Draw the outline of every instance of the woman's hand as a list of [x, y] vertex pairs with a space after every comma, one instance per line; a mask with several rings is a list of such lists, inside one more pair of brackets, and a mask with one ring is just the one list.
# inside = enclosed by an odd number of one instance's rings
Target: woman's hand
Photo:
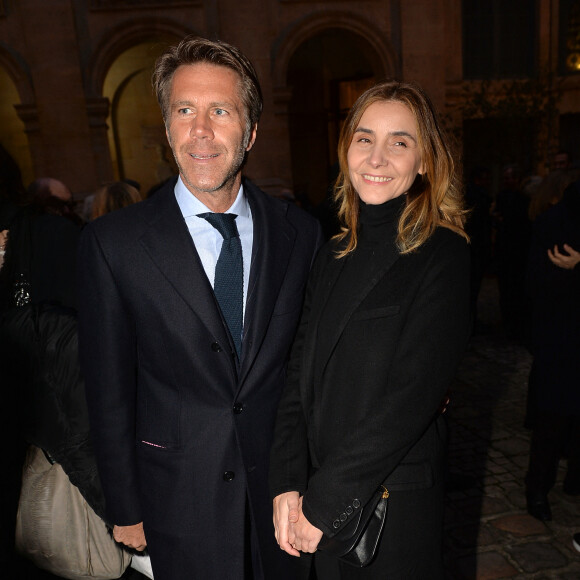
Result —
[[288, 554], [299, 557], [300, 555], [297, 549], [292, 546], [288, 539], [289, 526], [299, 520], [299, 493], [294, 491], [281, 494], [275, 497], [273, 501], [273, 519], [275, 531], [275, 536], [280, 548], [287, 552]]
[[288, 540], [290, 545], [294, 548], [303, 552], [312, 553], [316, 551], [319, 543], [323, 535], [322, 531], [311, 524], [304, 515], [302, 509], [302, 498], [300, 498], [298, 506], [298, 518], [296, 523], [291, 523], [289, 527]]
[[553, 250], [548, 249], [548, 257], [553, 264], [561, 268], [568, 269], [573, 269], [580, 261], [580, 252], [576, 251], [572, 247], [564, 243], [563, 248], [567, 253], [567, 255], [559, 252], [557, 245], [554, 246]]

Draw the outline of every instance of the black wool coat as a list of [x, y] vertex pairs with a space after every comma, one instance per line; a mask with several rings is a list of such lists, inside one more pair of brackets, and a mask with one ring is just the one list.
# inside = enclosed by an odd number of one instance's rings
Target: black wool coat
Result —
[[225, 579], [242, 580], [247, 538], [245, 523], [246, 504], [250, 514], [256, 578], [292, 578], [293, 558], [282, 553], [275, 542], [267, 480], [269, 452], [277, 404], [284, 385], [288, 353], [297, 326], [307, 278], [321, 236], [315, 220], [291, 204], [275, 200], [246, 180], [243, 185], [252, 211], [254, 232], [251, 270], [245, 317], [242, 359], [238, 369], [233, 346], [209, 282], [176, 201], [172, 183], [146, 201], [112, 213], [88, 225], [82, 235], [79, 261], [81, 298], [79, 320], [81, 360], [86, 382], [92, 433], [110, 522], [126, 526], [143, 521], [156, 580]]
[[[303, 511], [308, 520], [331, 538], [357, 514], [358, 506], [364, 505], [381, 483], [385, 482], [391, 494], [390, 502], [395, 506], [397, 492], [410, 492], [403, 501], [413, 503], [413, 490], [442, 487], [444, 430], [440, 416], [440, 405], [466, 346], [469, 329], [469, 250], [465, 240], [447, 228], [439, 228], [417, 252], [401, 256], [392, 243], [378, 252], [366, 274], [352, 282], [348, 309], [336, 313], [334, 328], [326, 328], [324, 340], [320, 340], [320, 313], [343, 270], [345, 260], [335, 258], [336, 246], [331, 242], [322, 248], [310, 275], [302, 318], [289, 365], [289, 380], [279, 407], [271, 463], [270, 481], [272, 496], [295, 489], [303, 495]], [[404, 522], [390, 507], [383, 542], [388, 544], [392, 535], [403, 535], [408, 546], [418, 545], [414, 532], [426, 526], [424, 521]]]
[[533, 361], [530, 379], [530, 393], [539, 410], [566, 415], [580, 415], [580, 316], [580, 263], [572, 271], [555, 266], [549, 259], [547, 251], [557, 245], [561, 252], [565, 243], [580, 252], [580, 181], [569, 186], [560, 202], [538, 217], [534, 225], [534, 231], [528, 265], [528, 294], [531, 300], [532, 312], [532, 347]]

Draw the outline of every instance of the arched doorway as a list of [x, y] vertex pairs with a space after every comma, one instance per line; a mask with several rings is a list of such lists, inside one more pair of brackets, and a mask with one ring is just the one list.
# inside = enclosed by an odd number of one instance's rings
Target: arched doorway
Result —
[[304, 205], [317, 206], [325, 200], [329, 184], [336, 178], [337, 147], [340, 128], [349, 109], [360, 94], [375, 82], [386, 75], [381, 60], [367, 41], [357, 33], [341, 28], [327, 28], [301, 43], [288, 62], [287, 84], [292, 90], [292, 96], [288, 105], [288, 123], [291, 146], [294, 193]]
[[34, 174], [28, 139], [24, 129], [23, 123], [18, 116], [15, 107], [21, 104], [21, 100], [16, 87], [11, 77], [5, 69], [0, 66], [0, 143], [15, 161], [20, 170], [22, 178], [22, 182], [25, 187], [34, 179]]
[[151, 76], [155, 60], [175, 39], [167, 39], [166, 42], [142, 42], [126, 50], [117, 57], [108, 70], [103, 87], [103, 96], [108, 98], [111, 106], [107, 123], [109, 127], [109, 144], [114, 171], [116, 179], [132, 179], [138, 181], [144, 194], [155, 185], [177, 172], [174, 161], [166, 141], [165, 130], [158, 104], [151, 86]]

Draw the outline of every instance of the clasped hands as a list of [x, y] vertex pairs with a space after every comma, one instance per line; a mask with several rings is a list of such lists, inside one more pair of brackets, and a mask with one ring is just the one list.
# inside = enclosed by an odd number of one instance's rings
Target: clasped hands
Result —
[[304, 515], [302, 508], [302, 499], [297, 492], [286, 492], [275, 497], [273, 501], [273, 517], [276, 539], [281, 549], [294, 556], [300, 557], [300, 551], [310, 553], [315, 552], [322, 537], [323, 532], [311, 524]]

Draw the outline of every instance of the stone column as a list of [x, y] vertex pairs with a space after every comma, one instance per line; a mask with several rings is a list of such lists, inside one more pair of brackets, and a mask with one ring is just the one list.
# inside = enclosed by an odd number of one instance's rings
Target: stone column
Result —
[[114, 180], [114, 172], [111, 159], [108, 137], [108, 126], [106, 122], [109, 112], [109, 100], [105, 97], [94, 97], [86, 99], [86, 107], [89, 124], [93, 155], [98, 185]]

